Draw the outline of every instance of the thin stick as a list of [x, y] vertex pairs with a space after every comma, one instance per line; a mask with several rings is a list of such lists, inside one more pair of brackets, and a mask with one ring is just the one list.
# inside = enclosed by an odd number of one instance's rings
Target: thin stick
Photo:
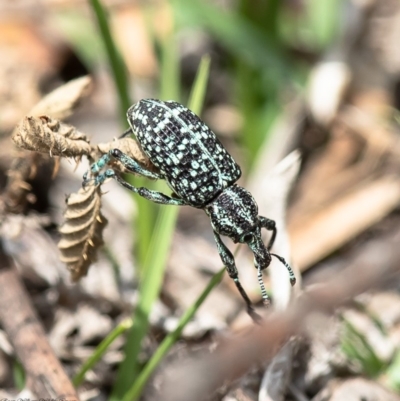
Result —
[[68, 401], [79, 401], [78, 396], [72, 384], [50, 346], [43, 328], [32, 306], [29, 298], [17, 272], [4, 252], [0, 248], [0, 322], [15, 350], [17, 357], [24, 367], [27, 377], [27, 386], [37, 398], [46, 399], [68, 399]]

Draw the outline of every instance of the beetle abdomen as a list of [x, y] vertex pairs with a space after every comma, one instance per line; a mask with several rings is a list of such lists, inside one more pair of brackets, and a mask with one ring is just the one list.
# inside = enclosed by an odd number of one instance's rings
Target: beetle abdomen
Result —
[[195, 207], [202, 207], [215, 197], [223, 190], [237, 181], [241, 174], [240, 168], [207, 125], [191, 111], [178, 103], [171, 101], [164, 102], [159, 100], [147, 99], [139, 102], [128, 110], [127, 115], [128, 120], [143, 150], [154, 165], [158, 167], [163, 176], [175, 193], [189, 204]]

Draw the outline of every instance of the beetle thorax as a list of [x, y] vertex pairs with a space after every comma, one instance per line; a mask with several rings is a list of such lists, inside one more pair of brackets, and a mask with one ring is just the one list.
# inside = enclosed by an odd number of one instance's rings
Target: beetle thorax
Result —
[[214, 200], [203, 209], [210, 218], [212, 227], [218, 234], [230, 237], [235, 242], [242, 242], [243, 235], [252, 231], [258, 226], [258, 207], [252, 195], [245, 189], [236, 185], [234, 185], [227, 188]]

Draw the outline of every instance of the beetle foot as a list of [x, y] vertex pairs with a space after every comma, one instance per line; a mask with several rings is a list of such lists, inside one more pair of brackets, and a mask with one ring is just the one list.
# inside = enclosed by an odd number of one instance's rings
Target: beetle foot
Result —
[[95, 181], [95, 178], [91, 176], [90, 172], [88, 171], [83, 175], [82, 188], [86, 188], [89, 184]]
[[267, 299], [263, 299], [263, 305], [268, 308], [272, 305], [271, 304], [270, 298], [265, 298]]

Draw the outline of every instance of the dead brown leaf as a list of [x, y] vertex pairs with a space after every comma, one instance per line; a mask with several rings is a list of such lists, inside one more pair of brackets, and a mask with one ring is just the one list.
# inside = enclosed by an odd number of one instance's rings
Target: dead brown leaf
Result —
[[61, 261], [65, 263], [70, 271], [73, 280], [78, 281], [81, 277], [86, 275], [89, 267], [95, 260], [97, 250], [103, 243], [102, 233], [107, 223], [107, 219], [101, 214], [101, 192], [100, 187], [90, 186], [86, 188], [82, 188], [76, 193], [70, 195], [67, 200], [67, 209], [64, 215], [65, 219], [65, 223], [61, 226], [59, 230], [62, 236], [58, 246], [61, 252]]

